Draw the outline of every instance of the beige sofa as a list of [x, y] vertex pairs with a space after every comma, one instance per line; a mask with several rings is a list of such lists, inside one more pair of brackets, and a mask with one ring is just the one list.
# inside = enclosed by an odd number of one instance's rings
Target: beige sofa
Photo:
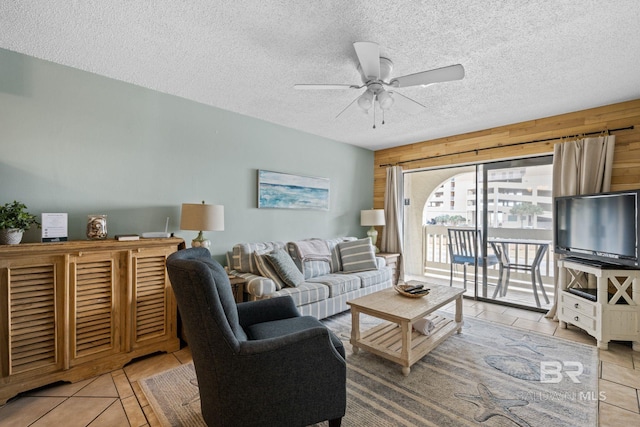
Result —
[[[330, 239], [310, 239], [285, 243], [281, 241], [236, 244], [231, 251], [227, 253], [227, 266], [230, 273], [246, 279], [245, 290], [251, 300], [271, 298], [290, 295], [303, 315], [311, 315], [321, 319], [348, 309], [347, 301], [392, 286], [392, 273], [390, 268], [386, 266], [384, 258], [376, 257], [368, 239], [357, 239], [353, 237]], [[280, 255], [279, 259], [288, 267], [293, 278], [288, 283], [282, 279], [282, 272], [264, 271], [274, 267], [275, 254]], [[283, 250], [290, 259], [283, 259]], [[291, 265], [295, 265], [296, 270], [292, 271]]]

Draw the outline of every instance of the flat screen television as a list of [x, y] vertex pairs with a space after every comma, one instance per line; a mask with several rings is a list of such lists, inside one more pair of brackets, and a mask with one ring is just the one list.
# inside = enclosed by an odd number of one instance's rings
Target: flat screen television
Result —
[[602, 265], [610, 264], [638, 268], [640, 264], [639, 244], [640, 240], [639, 207], [640, 190], [630, 190], [609, 193], [556, 197], [554, 201], [554, 244], [556, 253]]

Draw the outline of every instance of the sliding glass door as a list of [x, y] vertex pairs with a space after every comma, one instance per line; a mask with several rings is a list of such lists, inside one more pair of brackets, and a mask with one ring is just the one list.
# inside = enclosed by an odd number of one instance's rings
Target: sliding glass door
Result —
[[539, 157], [482, 164], [482, 180], [486, 183], [484, 187], [484, 219], [483, 228], [486, 232], [488, 250], [499, 258], [498, 275], [493, 292], [482, 293], [482, 297], [494, 300], [541, 309], [550, 309], [553, 296], [552, 194], [552, 156]]
[[[426, 170], [405, 173], [405, 276], [449, 286], [466, 287], [465, 296], [508, 304], [544, 309], [551, 306], [553, 275], [551, 235], [552, 220], [551, 215], [551, 156]], [[460, 235], [470, 236], [473, 230], [472, 257], [462, 258], [455, 253], [456, 245], [452, 244], [454, 230], [459, 230]]]

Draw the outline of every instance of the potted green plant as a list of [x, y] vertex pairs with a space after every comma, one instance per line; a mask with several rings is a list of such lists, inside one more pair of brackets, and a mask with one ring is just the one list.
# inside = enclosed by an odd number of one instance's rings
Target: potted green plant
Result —
[[0, 244], [18, 244], [21, 242], [24, 231], [29, 230], [32, 225], [40, 225], [36, 219], [36, 216], [31, 214], [26, 211], [27, 207], [23, 203], [16, 201], [12, 203], [7, 203], [3, 206], [0, 206]]

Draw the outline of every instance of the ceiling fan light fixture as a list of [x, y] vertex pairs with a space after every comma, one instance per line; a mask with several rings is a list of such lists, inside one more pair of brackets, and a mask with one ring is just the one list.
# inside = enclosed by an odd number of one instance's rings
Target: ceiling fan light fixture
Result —
[[358, 99], [357, 104], [365, 111], [367, 111], [372, 107], [373, 103], [374, 94], [370, 90], [366, 90]]
[[[366, 90], [349, 103], [336, 117], [336, 118], [352, 107], [356, 104], [363, 113], [368, 115], [373, 106], [375, 129], [375, 115], [377, 106], [381, 109], [384, 117], [385, 111], [395, 108], [411, 114], [416, 114], [427, 108], [418, 102], [404, 95], [395, 89], [415, 86], [426, 87], [433, 84], [463, 79], [465, 75], [464, 67], [460, 64], [456, 64], [392, 78], [391, 77], [394, 66], [393, 62], [385, 56], [380, 56], [380, 46], [374, 42], [354, 42], [353, 46], [358, 60], [357, 69], [360, 75], [362, 84], [295, 84], [294, 89], [346, 89], [359, 90], [366, 87]], [[389, 88], [387, 92], [384, 87]]]
[[393, 97], [387, 91], [383, 90], [381, 90], [377, 95], [377, 99], [380, 105], [381, 109], [386, 110], [388, 110], [393, 105], [394, 101]]

